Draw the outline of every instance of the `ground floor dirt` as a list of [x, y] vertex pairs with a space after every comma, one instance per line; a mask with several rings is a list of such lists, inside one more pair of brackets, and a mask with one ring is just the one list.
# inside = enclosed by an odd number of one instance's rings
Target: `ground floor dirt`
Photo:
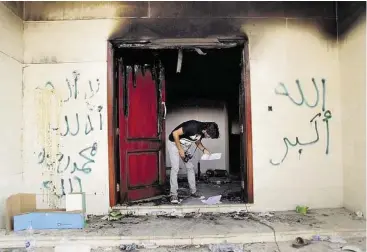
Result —
[[[247, 251], [271, 252], [276, 251], [287, 252], [294, 251], [305, 252], [312, 251], [323, 252], [340, 251], [347, 246], [352, 246], [359, 249], [354, 251], [361, 252], [366, 250], [366, 221], [353, 213], [342, 208], [340, 209], [331, 209], [311, 210], [305, 215], [296, 213], [296, 211], [278, 212], [252, 213], [246, 211], [229, 213], [205, 213], [195, 212], [184, 214], [172, 212], [170, 213], [158, 212], [153, 215], [142, 216], [124, 215], [118, 215], [114, 221], [108, 220], [107, 216], [89, 216], [87, 226], [81, 230], [58, 230], [34, 231], [32, 237], [37, 245], [36, 252], [50, 252], [56, 246], [62, 244], [83, 245], [92, 247], [92, 251], [119, 251], [121, 246], [124, 251], [135, 251], [130, 248], [137, 248], [141, 251], [154, 251], [159, 252], [178, 251], [209, 252]], [[22, 247], [29, 236], [29, 232], [23, 231], [15, 233], [0, 233], [0, 251], [22, 251]], [[309, 240], [310, 244], [301, 248], [296, 249], [292, 247], [292, 242], [298, 237]], [[225, 250], [225, 246], [232, 246], [230, 250]]]
[[[352, 238], [350, 239], [346, 239], [347, 245], [341, 243], [319, 242], [315, 242], [309, 245], [302, 248], [297, 249], [292, 247], [292, 242], [279, 242], [278, 241], [278, 246], [275, 243], [263, 243], [241, 244], [227, 244], [227, 246], [222, 245], [220, 246], [209, 245], [201, 246], [187, 246], [165, 247], [160, 247], [147, 249], [143, 248], [136, 251], [143, 252], [203, 252], [227, 252], [231, 250], [225, 250], [226, 248], [231, 249], [242, 249], [239, 251], [248, 252], [269, 252], [278, 251], [277, 248], [279, 247], [281, 252], [332, 252], [343, 251], [342, 248], [346, 246], [352, 246], [361, 249], [360, 251], [366, 251], [366, 238]], [[124, 251], [117, 247], [105, 247], [103, 248], [96, 248], [91, 250], [91, 252], [113, 252]], [[37, 248], [36, 252], [53, 252], [55, 248]], [[5, 252], [20, 252], [27, 251], [24, 249], [4, 249], [0, 251]], [[238, 252], [236, 250], [232, 250], [234, 252]]]

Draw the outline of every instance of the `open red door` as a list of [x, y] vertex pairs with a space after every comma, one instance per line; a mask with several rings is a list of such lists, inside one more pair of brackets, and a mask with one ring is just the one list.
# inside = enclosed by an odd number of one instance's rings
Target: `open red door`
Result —
[[119, 128], [120, 150], [120, 189], [122, 202], [131, 201], [152, 197], [163, 193], [166, 172], [165, 163], [165, 147], [164, 143], [165, 135], [165, 118], [166, 114], [165, 101], [165, 93], [164, 70], [162, 65], [159, 60], [155, 59], [153, 63], [136, 65], [132, 64], [128, 65], [121, 60], [119, 62]]

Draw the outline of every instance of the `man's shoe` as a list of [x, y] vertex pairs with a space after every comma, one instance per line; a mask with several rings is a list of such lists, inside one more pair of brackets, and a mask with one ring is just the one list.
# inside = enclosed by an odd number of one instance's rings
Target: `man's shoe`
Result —
[[173, 204], [178, 204], [179, 203], [178, 198], [176, 195], [172, 195], [171, 198], [170, 202]]
[[202, 196], [200, 195], [196, 192], [195, 193], [191, 193], [191, 197], [195, 198], [199, 198]]

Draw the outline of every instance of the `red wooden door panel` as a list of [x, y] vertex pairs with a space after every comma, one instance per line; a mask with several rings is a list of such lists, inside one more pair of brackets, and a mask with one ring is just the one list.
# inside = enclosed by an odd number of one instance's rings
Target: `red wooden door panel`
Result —
[[121, 180], [120, 184], [121, 198], [123, 202], [137, 200], [152, 197], [162, 193], [165, 180], [165, 151], [164, 147], [165, 125], [164, 121], [165, 113], [165, 92], [164, 71], [162, 65], [158, 61], [151, 64], [144, 64], [144, 66], [130, 65], [125, 65], [120, 60], [119, 67], [119, 125], [120, 147], [120, 168]]

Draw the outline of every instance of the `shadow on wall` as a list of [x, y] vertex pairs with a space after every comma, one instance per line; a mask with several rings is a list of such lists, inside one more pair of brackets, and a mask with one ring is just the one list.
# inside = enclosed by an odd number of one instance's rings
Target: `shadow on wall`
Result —
[[[209, 121], [214, 121], [218, 124], [220, 132], [220, 138], [215, 140], [208, 139], [204, 139], [203, 143], [211, 152], [215, 153], [219, 152], [223, 154], [220, 160], [201, 162], [201, 172], [206, 172], [207, 169], [222, 169], [229, 170], [228, 141], [228, 116], [227, 109], [224, 102], [205, 100], [200, 100], [190, 101], [190, 100], [179, 104], [167, 104], [166, 133], [166, 141], [169, 141], [168, 137], [174, 128], [183, 122], [188, 120]], [[197, 164], [201, 157], [202, 152], [200, 150], [196, 150], [195, 154], [192, 160], [191, 160], [195, 167], [195, 172], [197, 172]], [[186, 169], [184, 169], [184, 164], [180, 161], [180, 169], [179, 174], [186, 174]], [[169, 167], [171, 166], [167, 149], [166, 152], [166, 166]], [[194, 143], [190, 150], [194, 153], [196, 145]]]

